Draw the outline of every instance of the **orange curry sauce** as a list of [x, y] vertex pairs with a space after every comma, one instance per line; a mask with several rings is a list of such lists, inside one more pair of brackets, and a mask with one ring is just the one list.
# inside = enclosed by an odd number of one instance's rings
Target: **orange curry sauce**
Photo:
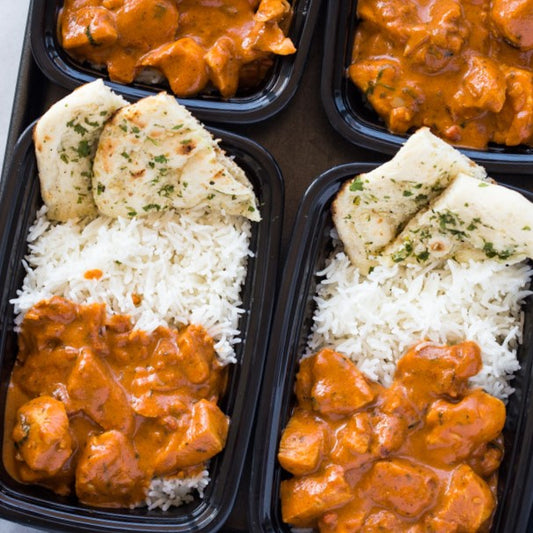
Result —
[[349, 76], [364, 93], [374, 109], [384, 120], [390, 131], [400, 134], [421, 126], [429, 126], [434, 133], [454, 144], [465, 147], [484, 148], [490, 142], [513, 146], [521, 144], [533, 145], [533, 0], [362, 0], [358, 0], [357, 9], [361, 20], [357, 28]]
[[192, 96], [211, 86], [215, 86], [223, 97], [231, 97], [241, 88], [251, 88], [260, 83], [271, 66], [273, 54], [287, 55], [295, 52], [294, 44], [284, 35], [292, 12], [288, 0], [65, 0], [58, 21], [58, 36], [64, 49], [76, 59], [107, 68], [111, 80], [130, 84], [146, 68], [154, 69], [167, 79], [173, 92], [180, 97]]
[[363, 532], [386, 531], [400, 533], [488, 531], [495, 505], [497, 471], [503, 455], [502, 429], [506, 417], [504, 403], [481, 390], [468, 388], [468, 378], [481, 371], [480, 349], [470, 341], [450, 347], [423, 342], [409, 350], [398, 363], [394, 381], [388, 389], [366, 379], [353, 362], [328, 348], [302, 361], [295, 386], [298, 403], [282, 435], [278, 457], [281, 464], [293, 477], [281, 483], [282, 516], [284, 521], [297, 527], [317, 527], [323, 532]]
[[63, 495], [75, 492], [80, 501], [90, 505], [106, 507], [126, 507], [143, 504], [150, 481], [154, 476], [183, 477], [198, 474], [205, 468], [205, 462], [224, 448], [229, 420], [216, 404], [225, 387], [227, 373], [216, 360], [213, 341], [201, 326], [190, 325], [179, 331], [161, 327], [150, 333], [132, 329], [130, 318], [123, 315], [107, 316], [104, 304], [78, 305], [58, 296], [33, 306], [25, 316], [19, 338], [19, 352], [8, 390], [3, 462], [12, 476], [22, 482], [41, 484]]

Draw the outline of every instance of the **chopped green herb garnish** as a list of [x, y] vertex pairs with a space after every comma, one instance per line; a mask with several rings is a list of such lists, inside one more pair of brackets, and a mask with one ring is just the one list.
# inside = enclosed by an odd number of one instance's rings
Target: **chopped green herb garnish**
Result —
[[161, 207], [159, 204], [148, 204], [142, 207], [145, 212], [152, 210], [160, 211]]
[[101, 125], [97, 122], [92, 122], [86, 117], [84, 120], [84, 122], [88, 125], [92, 127], [97, 127]]
[[483, 249], [483, 251], [488, 258], [492, 258], [497, 257], [502, 260], [509, 258], [513, 252], [510, 250], [497, 251], [494, 247], [493, 242], [485, 242]]
[[159, 195], [167, 198], [171, 195], [170, 194], [174, 192], [174, 185], [168, 184], [159, 189], [158, 192]]
[[87, 25], [85, 29], [85, 34], [91, 46], [98, 46], [98, 44], [93, 37], [90, 29], [90, 25]]
[[67, 127], [73, 128], [75, 132], [83, 136], [84, 135], [89, 131], [86, 128], [79, 124], [74, 122], [74, 118], [68, 122], [67, 123]]
[[356, 177], [352, 182], [349, 187], [350, 191], [362, 191], [363, 189], [363, 183], [360, 177]]
[[424, 251], [416, 255], [417, 260], [420, 262], [426, 262], [429, 257], [429, 251], [427, 250]]
[[80, 157], [85, 157], [89, 156], [91, 152], [91, 148], [88, 141], [87, 140], [83, 140], [79, 142], [79, 143], [76, 151]]

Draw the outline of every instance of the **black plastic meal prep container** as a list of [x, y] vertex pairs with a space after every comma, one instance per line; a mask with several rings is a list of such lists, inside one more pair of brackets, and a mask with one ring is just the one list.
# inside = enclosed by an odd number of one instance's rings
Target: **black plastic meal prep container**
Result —
[[[278, 465], [277, 456], [281, 434], [289, 419], [295, 400], [293, 392], [299, 359], [303, 354], [312, 323], [312, 318], [315, 307], [313, 299], [319, 279], [316, 274], [325, 266], [325, 261], [333, 250], [331, 235], [333, 224], [330, 213], [331, 202], [341, 186], [347, 179], [376, 167], [374, 163], [353, 163], [335, 167], [319, 176], [308, 189], [300, 205], [281, 282], [271, 336], [271, 341], [257, 418], [258, 422], [254, 444], [249, 511], [254, 531], [277, 532], [291, 532], [291, 527], [281, 521], [280, 482], [291, 476]], [[524, 305], [525, 319], [523, 342], [517, 351], [521, 366], [512, 384], [516, 391], [509, 397], [505, 430], [505, 456], [500, 469], [498, 492], [498, 505], [491, 533], [528, 533], [528, 519], [533, 500], [533, 471], [531, 451], [533, 447], [533, 297], [529, 296]], [[533, 200], [533, 193], [521, 191], [528, 199]]]
[[[352, 50], [358, 21], [357, 16], [357, 0], [332, 0], [327, 3], [321, 96], [323, 105], [330, 122], [337, 132], [352, 143], [374, 151], [394, 154], [405, 141], [408, 136], [390, 133], [384, 122], [365, 100], [364, 96], [347, 75], [347, 69], [351, 63]], [[489, 171], [500, 172], [533, 173], [533, 147], [520, 146], [516, 147], [508, 147], [501, 145], [491, 144], [486, 150], [468, 149], [461, 149], [467, 156], [484, 165]]]
[[[78, 503], [75, 497], [61, 497], [46, 489], [18, 483], [11, 478], [0, 460], [0, 516], [36, 527], [53, 530], [97, 532], [102, 531], [176, 532], [215, 531], [221, 528], [233, 508], [251, 434], [273, 311], [278, 264], [284, 193], [282, 177], [277, 165], [268, 152], [254, 142], [227, 132], [211, 129], [214, 136], [222, 141], [220, 145], [244, 169], [255, 190], [261, 210], [262, 221], [252, 224], [251, 249], [254, 255], [248, 259], [248, 272], [242, 292], [243, 310], [239, 325], [242, 342], [235, 347], [238, 362], [230, 367], [227, 390], [219, 405], [231, 419], [226, 448], [209, 463], [210, 482], [202, 499], [197, 498], [191, 503], [164, 511], [144, 508], [113, 510], [90, 507]], [[26, 242], [27, 233], [41, 204], [31, 125], [22, 135], [16, 146], [3, 182], [0, 200], [0, 382], [0, 418], [1, 444], [6, 436], [4, 407], [9, 380], [17, 353], [17, 336], [14, 330], [13, 306], [9, 302], [21, 285], [25, 273], [22, 260], [27, 251]]]
[[[200, 120], [209, 122], [245, 124], [264, 120], [277, 113], [287, 105], [297, 89], [304, 69], [314, 28], [319, 12], [321, 0], [292, 0], [294, 14], [288, 34], [297, 49], [295, 54], [287, 56], [277, 56], [272, 67], [263, 83], [256, 89], [240, 93], [227, 100], [215, 95], [203, 95], [178, 100], [184, 105]], [[70, 90], [98, 78], [103, 78], [113, 90], [132, 101], [164, 90], [171, 93], [168, 84], [145, 84], [135, 82], [127, 85], [110, 81], [105, 71], [98, 70], [74, 60], [61, 48], [57, 38], [57, 16], [63, 0], [31, 0], [29, 24], [32, 52], [36, 62], [45, 75], [53, 82]]]

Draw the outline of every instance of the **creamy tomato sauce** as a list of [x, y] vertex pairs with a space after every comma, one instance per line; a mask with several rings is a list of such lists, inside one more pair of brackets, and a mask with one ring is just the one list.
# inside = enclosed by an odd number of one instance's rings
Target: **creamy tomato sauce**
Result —
[[180, 97], [192, 96], [210, 87], [215, 87], [223, 97], [231, 97], [241, 88], [253, 88], [262, 81], [272, 64], [272, 55], [287, 55], [295, 52], [294, 44], [284, 35], [291, 17], [291, 6], [286, 0], [65, 0], [58, 21], [60, 43], [64, 49], [78, 60], [106, 67], [111, 80], [130, 84], [146, 68], [154, 69], [167, 78], [173, 92]]
[[496, 476], [503, 454], [502, 430], [505, 420], [505, 407], [501, 401], [479, 389], [470, 389], [467, 380], [481, 370], [480, 350], [475, 343], [465, 342], [451, 347], [422, 343], [409, 350], [398, 363], [393, 383], [388, 389], [367, 380], [354, 363], [328, 348], [302, 361], [296, 380], [295, 391], [298, 402], [282, 435], [278, 456], [281, 465], [294, 476], [281, 483], [282, 520], [296, 527], [317, 527], [324, 532], [390, 531], [415, 533], [429, 531], [488, 531], [496, 502]]
[[357, 27], [349, 76], [364, 93], [370, 103], [392, 132], [403, 133], [421, 126], [429, 126], [435, 133], [456, 145], [483, 149], [491, 142], [512, 146], [533, 143], [533, 0], [527, 0], [386, 0], [358, 0], [357, 9], [361, 21]]
[[33, 306], [25, 316], [19, 337], [19, 352], [8, 389], [4, 451], [4, 463], [11, 475], [21, 482], [41, 484], [63, 495], [74, 492], [83, 503], [105, 507], [125, 507], [142, 504], [151, 479], [155, 476], [188, 477], [205, 469], [205, 462], [224, 448], [229, 420], [216, 404], [226, 384], [226, 370], [217, 362], [212, 340], [201, 326], [190, 325], [179, 331], [161, 327], [150, 333], [134, 330], [129, 317], [122, 315], [107, 316], [104, 304], [78, 305], [58, 296]]

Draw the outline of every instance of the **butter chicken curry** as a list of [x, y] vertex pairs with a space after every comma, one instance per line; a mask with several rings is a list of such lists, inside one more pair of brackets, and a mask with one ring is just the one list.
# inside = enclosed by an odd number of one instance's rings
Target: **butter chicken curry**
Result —
[[293, 43], [285, 34], [292, 12], [288, 0], [65, 0], [58, 21], [58, 37], [63, 48], [75, 59], [106, 67], [111, 80], [130, 84], [148, 69], [165, 77], [174, 93], [180, 97], [193, 96], [211, 86], [216, 88], [225, 99], [236, 94], [238, 88], [253, 88], [262, 81], [273, 62], [273, 55], [288, 55], [296, 52]]
[[410, 349], [398, 363], [393, 383], [388, 389], [368, 380], [349, 359], [327, 348], [301, 362], [295, 388], [298, 403], [282, 435], [278, 457], [281, 465], [294, 476], [281, 483], [282, 519], [295, 527], [317, 527], [323, 532], [364, 532], [385, 531], [420, 533], [428, 531], [465, 533], [488, 530], [496, 503], [496, 485], [497, 471], [503, 455], [502, 430], [506, 416], [504, 403], [480, 389], [469, 389], [468, 379], [479, 372], [482, 364], [478, 346], [470, 341], [449, 347], [424, 342]]
[[437, 134], [453, 144], [465, 147], [485, 148], [489, 142], [512, 146], [522, 144], [533, 145], [533, 0], [358, 0], [357, 9], [360, 20], [357, 28], [349, 76], [362, 91], [376, 112], [382, 117], [390, 131], [400, 134], [421, 126], [428, 126]]
[[78, 305], [58, 296], [34, 305], [25, 316], [19, 337], [19, 354], [13, 371], [8, 393], [4, 450], [4, 462], [10, 474], [21, 482], [41, 484], [64, 496], [74, 490], [80, 501], [90, 505], [105, 507], [128, 507], [143, 504], [150, 481], [154, 476], [189, 477], [205, 469], [205, 462], [223, 449], [226, 440], [229, 420], [216, 404], [225, 387], [226, 371], [216, 360], [212, 339], [201, 326], [190, 325], [178, 331], [161, 327], [150, 333], [133, 329], [129, 317], [122, 315], [107, 316], [104, 304]]

